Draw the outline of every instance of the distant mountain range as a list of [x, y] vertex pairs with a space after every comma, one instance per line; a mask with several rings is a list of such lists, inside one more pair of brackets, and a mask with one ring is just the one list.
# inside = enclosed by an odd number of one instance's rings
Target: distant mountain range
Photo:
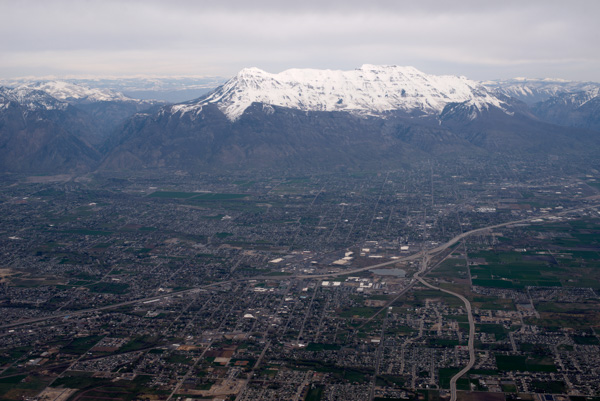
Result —
[[493, 91], [522, 101], [530, 105], [545, 101], [557, 96], [585, 92], [600, 88], [600, 83], [590, 82], [583, 82], [569, 81], [557, 79], [538, 79], [517, 78], [509, 80], [486, 81], [481, 83]]
[[0, 87], [0, 170], [11, 172], [42, 172], [87, 171], [96, 167], [102, 158], [99, 148], [123, 121], [142, 110], [158, 109], [164, 102], [134, 100], [114, 91], [89, 88], [60, 81], [26, 83], [15, 88]]
[[[175, 103], [197, 98], [204, 95], [227, 80], [221, 77], [116, 77], [114, 78], [79, 78], [61, 79], [60, 82], [90, 89], [120, 93], [129, 98], [147, 100], [154, 100]], [[56, 82], [56, 79], [22, 78], [0, 80], [0, 86], [13, 87], [26, 86], [39, 83]]]
[[485, 82], [485, 85], [496, 93], [511, 97], [522, 101], [529, 105], [534, 115], [544, 121], [568, 127], [576, 127], [596, 130], [600, 130], [600, 83], [588, 82], [578, 82], [548, 79], [539, 80], [515, 79], [514, 80]]
[[59, 81], [22, 83], [14, 88], [0, 87], [0, 170], [16, 172], [55, 172], [152, 168], [171, 168], [188, 170], [285, 168], [290, 169], [358, 168], [368, 166], [409, 164], [423, 158], [452, 156], [473, 157], [508, 154], [514, 157], [594, 154], [600, 147], [600, 84], [544, 80], [523, 80], [476, 82], [463, 77], [429, 75], [411, 67], [365, 65], [353, 71], [293, 69], [275, 75], [255, 68], [245, 69], [211, 92], [194, 100], [172, 104], [134, 99], [117, 91]]

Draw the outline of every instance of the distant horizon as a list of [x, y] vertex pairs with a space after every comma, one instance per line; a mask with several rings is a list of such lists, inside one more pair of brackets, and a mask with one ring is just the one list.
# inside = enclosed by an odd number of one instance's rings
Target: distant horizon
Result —
[[[60, 75], [56, 74], [44, 75], [32, 75], [13, 77], [4, 77], [0, 76], [0, 81], [33, 81], [37, 80], [41, 81], [64, 80], [115, 80], [138, 79], [202, 79], [227, 80], [235, 76], [237, 73], [229, 75], [216, 74], [218, 75], [182, 74], [141, 74], [119, 75], [100, 75], [74, 74]], [[600, 79], [596, 80], [577, 80], [554, 76], [515, 76], [507, 78], [501, 78], [491, 77], [480, 79], [476, 79], [464, 74], [436, 73], [432, 73], [415, 66], [411, 66], [425, 73], [432, 75], [443, 75], [464, 76], [471, 80], [480, 82], [493, 81], [517, 81], [521, 80], [534, 81], [561, 82], [596, 82], [600, 83]], [[245, 68], [258, 68], [271, 74], [277, 74], [292, 69], [308, 69], [349, 71], [360, 68], [360, 66], [350, 69], [328, 68], [313, 68], [309, 67], [303, 68], [292, 67], [277, 71], [272, 71], [256, 67], [251, 66], [241, 68], [238, 72]], [[400, 66], [398, 63], [393, 65]]]
[[84, 74], [80, 75], [33, 75], [14, 77], [0, 77], [0, 80], [28, 80], [32, 79], [51, 80], [85, 79], [89, 80], [98, 79], [128, 79], [143, 78], [180, 79], [187, 78], [204, 79], [219, 78], [222, 76], [216, 75], [192, 75], [194, 74], [186, 75], [151, 75], [153, 74], [144, 75], [140, 74], [136, 75], [87, 75]]

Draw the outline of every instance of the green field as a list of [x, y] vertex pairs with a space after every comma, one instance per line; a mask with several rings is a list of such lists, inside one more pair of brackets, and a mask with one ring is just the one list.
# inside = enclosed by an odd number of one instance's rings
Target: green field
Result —
[[533, 391], [537, 393], [545, 393], [560, 394], [564, 394], [566, 390], [566, 384], [562, 381], [545, 381], [533, 380], [531, 384]]
[[535, 307], [540, 315], [541, 319], [532, 319], [533, 323], [547, 327], [569, 327], [585, 329], [600, 324], [600, 309], [597, 301], [593, 300], [579, 303], [575, 302], [566, 303], [560, 302], [536, 302]]
[[15, 400], [20, 399], [29, 399], [35, 397], [40, 391], [46, 387], [51, 379], [49, 377], [37, 375], [16, 375], [0, 378], [0, 397], [3, 399], [11, 399]]
[[430, 275], [433, 277], [462, 278], [466, 277], [467, 273], [467, 269], [466, 260], [462, 258], [452, 258], [446, 260], [436, 267]]
[[413, 299], [408, 298], [411, 306], [425, 306], [427, 299], [434, 300], [439, 300], [437, 301], [448, 305], [450, 307], [463, 307], [464, 305], [462, 301], [458, 298], [452, 295], [443, 292], [438, 290], [426, 289], [425, 290], [421, 290], [413, 292], [411, 295]]
[[322, 395], [324, 387], [320, 385], [316, 385], [312, 384], [306, 396], [305, 401], [317, 401], [321, 400]]
[[509, 331], [501, 325], [497, 324], [476, 324], [476, 331], [489, 334], [494, 334], [496, 340], [503, 340], [507, 338]]
[[233, 236], [234, 234], [226, 232], [220, 232], [215, 234], [216, 237], [221, 239], [226, 238], [230, 236]]
[[146, 387], [146, 386], [151, 377], [143, 375], [139, 375], [132, 380], [115, 381], [108, 379], [91, 377], [90, 374], [81, 372], [77, 373], [73, 372], [70, 376], [59, 377], [52, 385], [52, 387], [65, 387], [81, 390], [73, 395], [74, 399], [79, 399], [78, 395], [85, 394], [85, 400], [119, 399], [127, 401], [144, 398], [140, 395], [149, 393], [160, 394], [162, 390], [158, 390]]
[[343, 310], [339, 314], [340, 317], [349, 318], [356, 316], [366, 318], [364, 317], [369, 317], [376, 313], [379, 309], [378, 308], [364, 307], [354, 307]]
[[453, 348], [458, 345], [459, 345], [459, 341], [458, 340], [450, 339], [428, 338], [428, 339], [427, 343], [429, 347], [434, 348]]
[[239, 194], [219, 193], [207, 193], [193, 197], [194, 200], [212, 201], [235, 200], [245, 198], [249, 195], [243, 194]]
[[600, 343], [600, 339], [599, 341], [597, 337], [590, 335], [588, 336], [573, 336], [573, 341], [574, 339], [575, 344], [582, 345], [599, 345]]
[[87, 286], [92, 292], [101, 293], [120, 294], [124, 294], [128, 292], [129, 288], [129, 284], [126, 283], [104, 282], [92, 284]]
[[193, 197], [198, 195], [198, 193], [194, 192], [188, 192], [168, 191], [157, 191], [152, 193], [147, 197], [156, 198], [164, 198], [181, 199], [185, 199]]
[[62, 352], [73, 354], [82, 354], [86, 352], [93, 346], [103, 338], [103, 336], [94, 335], [94, 336], [81, 337], [73, 339], [71, 343], [62, 348]]
[[309, 343], [307, 347], [306, 348], [307, 351], [315, 351], [334, 350], [338, 350], [342, 347], [341, 346], [337, 344], [333, 344], [313, 343]]
[[499, 288], [512, 288], [514, 287], [512, 282], [507, 280], [502, 280], [482, 279], [472, 279], [472, 284], [478, 286], [488, 287]]
[[495, 354], [497, 369], [504, 371], [517, 371], [540, 372], [556, 372], [558, 368], [553, 364], [543, 364], [536, 360], [523, 355], [507, 355]]
[[11, 376], [3, 377], [0, 378], [0, 384], [14, 384], [19, 383], [28, 375], [24, 374], [22, 375], [15, 375]]
[[93, 235], [104, 236], [113, 234], [112, 232], [106, 231], [97, 230], [81, 229], [70, 229], [68, 230], [64, 230], [61, 232], [65, 233], [68, 233], [84, 235]]
[[225, 193], [207, 193], [191, 192], [169, 191], [157, 191], [147, 196], [153, 198], [178, 199], [184, 199], [198, 201], [223, 201], [241, 199], [249, 196], [245, 194]]
[[52, 387], [61, 387], [61, 386], [70, 388], [79, 389], [91, 386], [109, 382], [106, 379], [94, 378], [89, 374], [85, 373], [86, 374], [75, 374], [68, 376], [64, 376], [57, 379], [52, 383]]
[[530, 286], [561, 287], [563, 278], [568, 274], [566, 267], [558, 265], [554, 257], [544, 252], [537, 253], [533, 252], [499, 252], [485, 251], [471, 254], [470, 258], [482, 258], [488, 263], [471, 266], [472, 284], [477, 286], [512, 289], [520, 289]]
[[[440, 387], [446, 389], [450, 389], [450, 381], [453, 376], [461, 370], [457, 368], [439, 368], [439, 379]], [[470, 380], [464, 377], [457, 380], [457, 390], [470, 390]]]
[[137, 337], [133, 339], [120, 348], [121, 352], [126, 352], [138, 350], [146, 348], [149, 348], [157, 344], [158, 338], [146, 335], [147, 336], [143, 336]]

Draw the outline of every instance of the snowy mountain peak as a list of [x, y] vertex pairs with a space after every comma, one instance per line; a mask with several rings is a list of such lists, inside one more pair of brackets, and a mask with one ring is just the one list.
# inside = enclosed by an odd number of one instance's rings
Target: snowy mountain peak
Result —
[[269, 74], [263, 70], [260, 69], [255, 67], [249, 67], [241, 70], [240, 71], [237, 75], [239, 77], [249, 77], [259, 75], [264, 75]]
[[29, 89], [40, 90], [45, 92], [57, 99], [68, 102], [82, 103], [87, 102], [110, 101], [128, 101], [132, 100], [121, 93], [105, 89], [92, 88], [63, 81], [45, 81], [43, 82], [28, 83], [18, 87]]
[[492, 106], [503, 108], [504, 103], [480, 84], [462, 77], [429, 75], [420, 71], [413, 67], [366, 65], [351, 71], [306, 69], [290, 69], [277, 74], [272, 74], [256, 68], [247, 68], [242, 70], [234, 77], [205, 97], [195, 101], [173, 106], [171, 111], [184, 113], [197, 112], [206, 104], [215, 104], [233, 121], [240, 117], [249, 106], [255, 102], [307, 111], [343, 111], [361, 115], [372, 115], [381, 116], [394, 111], [399, 111], [414, 115], [439, 115], [447, 104], [468, 102], [478, 109], [486, 109]]
[[560, 95], [548, 100], [549, 103], [569, 105], [576, 107], [580, 107], [584, 105], [590, 101], [596, 99], [600, 96], [600, 87], [596, 87], [594, 88], [589, 88], [585, 90], [579, 92], [571, 93], [567, 93]]
[[15, 103], [25, 107], [28, 110], [64, 110], [68, 107], [68, 103], [58, 100], [42, 90], [33, 89], [24, 87], [12, 88], [0, 87], [0, 108], [7, 108], [11, 103]]

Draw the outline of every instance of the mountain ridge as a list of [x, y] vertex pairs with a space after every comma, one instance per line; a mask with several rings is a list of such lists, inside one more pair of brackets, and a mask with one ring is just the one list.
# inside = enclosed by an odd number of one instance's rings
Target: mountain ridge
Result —
[[515, 79], [487, 81], [481, 83], [496, 94], [502, 94], [522, 101], [531, 106], [537, 103], [548, 100], [553, 97], [587, 91], [600, 88], [600, 83], [593, 82], [573, 81], [558, 79], [549, 79], [551, 78], [539, 79], [513, 78]]
[[50, 81], [40, 81], [21, 85], [16, 88], [40, 90], [45, 92], [59, 100], [71, 103], [75, 103], [109, 101], [134, 101], [135, 99], [130, 98], [119, 92], [106, 89], [92, 88], [63, 81], [56, 80]]
[[381, 66], [366, 64], [352, 71], [304, 69], [291, 69], [275, 74], [255, 68], [245, 68], [234, 77], [204, 97], [169, 107], [172, 113], [198, 113], [206, 104], [217, 104], [231, 122], [238, 119], [249, 106], [254, 102], [306, 111], [344, 111], [359, 115], [384, 116], [388, 113], [401, 111], [414, 116], [439, 115], [447, 104], [469, 102], [480, 110], [492, 107], [504, 109], [506, 104], [480, 84], [462, 77], [448, 75], [438, 76], [424, 73], [413, 67]]

